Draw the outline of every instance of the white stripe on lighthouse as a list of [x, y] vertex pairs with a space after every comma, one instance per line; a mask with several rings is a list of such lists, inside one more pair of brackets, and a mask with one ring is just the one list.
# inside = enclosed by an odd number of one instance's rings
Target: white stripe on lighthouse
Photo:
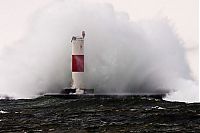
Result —
[[76, 37], [76, 40], [73, 40], [72, 43], [72, 55], [84, 55], [84, 39], [79, 37]]

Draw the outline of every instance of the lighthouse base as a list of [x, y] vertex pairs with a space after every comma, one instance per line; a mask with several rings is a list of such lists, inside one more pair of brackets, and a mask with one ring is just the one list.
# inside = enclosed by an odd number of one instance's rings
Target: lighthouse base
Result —
[[116, 94], [63, 94], [59, 93], [59, 94], [54, 93], [52, 94], [46, 94], [43, 96], [49, 97], [53, 97], [67, 99], [74, 99], [89, 98], [101, 98], [99, 99], [104, 98], [121, 98], [140, 97], [153, 98], [163, 100], [163, 96], [164, 97], [167, 95], [165, 94], [124, 94], [120, 95]]
[[94, 94], [94, 89], [85, 89], [73, 88], [75, 89], [70, 88], [66, 88], [62, 90], [61, 93], [62, 94], [68, 94], [66, 95], [73, 94]]
[[98, 93], [93, 90], [95, 89], [79, 89], [65, 88], [59, 93], [48, 93], [44, 94], [44, 96], [53, 97], [68, 99], [72, 99], [87, 98], [117, 98], [124, 97], [122, 98], [129, 97], [141, 97], [154, 98], [163, 100], [161, 99], [166, 96], [167, 93]]

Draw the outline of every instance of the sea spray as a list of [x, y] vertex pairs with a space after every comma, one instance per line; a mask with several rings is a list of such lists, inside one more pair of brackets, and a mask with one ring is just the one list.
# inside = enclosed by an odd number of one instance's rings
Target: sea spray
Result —
[[[95, 88], [97, 92], [110, 93], [122, 93], [126, 92], [133, 93], [165, 93], [172, 92], [171, 97], [174, 91], [182, 92], [180, 86], [175, 86], [177, 79], [182, 79], [182, 86], [187, 81], [191, 79], [189, 73], [188, 65], [185, 59], [185, 51], [182, 43], [167, 19], [163, 18], [155, 18], [152, 20], [148, 20], [137, 22], [130, 21], [128, 14], [120, 12], [116, 12], [110, 4], [100, 4], [88, 3], [78, 0], [67, 0], [63, 1], [55, 1], [44, 8], [37, 11], [32, 17], [29, 30], [24, 38], [9, 47], [3, 48], [3, 52], [0, 56], [0, 80], [0, 93], [19, 98], [32, 97], [40, 93], [51, 92], [59, 92], [63, 87], [70, 86], [71, 78], [70, 62], [71, 48], [70, 40], [72, 36], [79, 34], [82, 30], [86, 30], [85, 48], [86, 72], [86, 86], [89, 88]], [[194, 98], [197, 99], [197, 94]], [[197, 91], [192, 89], [190, 91]]]

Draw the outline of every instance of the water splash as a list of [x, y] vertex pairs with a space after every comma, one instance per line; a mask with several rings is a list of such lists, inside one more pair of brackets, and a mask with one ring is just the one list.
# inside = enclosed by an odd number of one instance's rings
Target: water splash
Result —
[[[99, 92], [111, 93], [114, 92], [121, 93], [125, 92], [138, 93], [162, 93], [178, 91], [178, 97], [185, 96], [181, 94], [183, 88], [175, 85], [178, 78], [182, 79], [182, 83], [191, 79], [189, 73], [188, 65], [185, 59], [185, 51], [182, 43], [167, 19], [163, 18], [155, 18], [152, 20], [148, 20], [137, 22], [130, 21], [128, 14], [120, 12], [116, 12], [110, 4], [102, 4], [88, 3], [78, 0], [68, 0], [66, 1], [55, 1], [44, 8], [37, 11], [31, 19], [30, 28], [26, 36], [21, 40], [12, 46], [2, 49], [0, 64], [0, 92], [7, 95], [18, 98], [31, 97], [43, 92], [58, 92], [63, 88], [70, 85], [71, 78], [70, 61], [70, 40], [73, 35], [79, 34], [82, 29], [86, 31], [85, 49], [86, 53], [86, 86], [89, 88], [94, 88]], [[177, 97], [174, 92], [167, 98]], [[191, 88], [190, 92], [197, 92]], [[195, 100], [199, 97], [195, 95]]]

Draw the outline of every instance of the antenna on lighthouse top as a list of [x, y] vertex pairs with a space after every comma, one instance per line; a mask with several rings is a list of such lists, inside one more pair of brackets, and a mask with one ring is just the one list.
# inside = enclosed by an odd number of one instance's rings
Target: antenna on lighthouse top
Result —
[[84, 40], [85, 35], [85, 31], [82, 31], [82, 36]]

